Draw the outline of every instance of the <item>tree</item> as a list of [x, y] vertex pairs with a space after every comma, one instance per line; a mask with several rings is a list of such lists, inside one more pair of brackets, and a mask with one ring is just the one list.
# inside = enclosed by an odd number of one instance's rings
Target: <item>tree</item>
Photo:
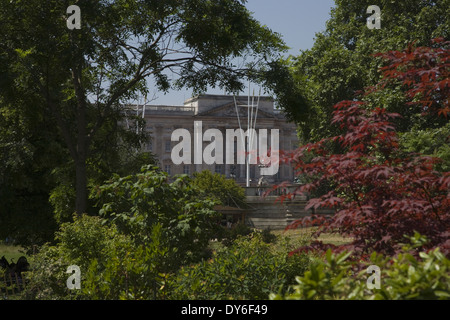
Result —
[[[87, 208], [87, 165], [94, 152], [94, 141], [102, 130], [110, 131], [112, 126], [107, 125], [117, 120], [123, 111], [121, 106], [140, 94], [147, 95], [151, 84], [146, 81], [151, 78], [156, 89], [167, 91], [171, 85], [176, 87], [187, 86], [197, 91], [205, 90], [208, 85], [217, 85], [230, 91], [242, 90], [244, 78], [258, 79], [264, 63], [285, 47], [279, 37], [253, 19], [244, 5], [246, 1], [230, 0], [213, 1], [193, 0], [184, 1], [168, 0], [135, 1], [129, 0], [103, 1], [79, 0], [77, 4], [81, 10], [81, 29], [67, 29], [65, 13], [70, 1], [24, 1], [17, 0], [1, 4], [0, 17], [3, 26], [0, 41], [3, 53], [1, 62], [10, 80], [6, 84], [6, 89], [18, 95], [31, 96], [51, 114], [73, 162], [75, 174], [76, 200], [75, 211], [82, 214]], [[234, 60], [238, 57], [243, 57], [243, 64], [236, 67]], [[174, 80], [170, 78], [170, 72], [180, 77]]]
[[[353, 239], [350, 245], [340, 247], [353, 249], [359, 254], [368, 254], [373, 250], [390, 255], [398, 252], [405, 236], [413, 236], [416, 231], [430, 240], [422, 249], [441, 247], [444, 254], [450, 254], [450, 248], [448, 228], [450, 224], [450, 172], [437, 172], [434, 167], [442, 160], [405, 151], [400, 148], [396, 130], [391, 121], [402, 115], [390, 113], [383, 107], [368, 107], [369, 102], [353, 100], [337, 103], [334, 108], [332, 124], [336, 125], [343, 133], [334, 137], [323, 139], [319, 142], [306, 144], [288, 157], [288, 161], [292, 160], [298, 173], [310, 177], [310, 182], [298, 188], [297, 192], [309, 192], [328, 182], [332, 190], [325, 194], [310, 200], [306, 209], [324, 207], [335, 208], [336, 214], [329, 219], [321, 217], [296, 222], [292, 227], [308, 222], [321, 224], [316, 236], [323, 232], [337, 232]], [[367, 94], [372, 94], [383, 87], [386, 83], [395, 80], [408, 87], [405, 93], [415, 100], [413, 104], [419, 104], [424, 117], [430, 116], [446, 118], [448, 107], [448, 43], [437, 38], [440, 47], [436, 49], [421, 47], [382, 54], [387, 60], [382, 79], [378, 85], [367, 89]], [[323, 247], [319, 242], [312, 246]]]
[[[402, 134], [401, 143], [406, 150], [439, 157], [443, 161], [439, 165], [442, 171], [447, 171], [450, 165], [448, 137], [450, 108], [448, 98], [450, 94], [450, 59], [449, 48], [450, 42], [441, 37], [431, 41], [430, 46], [421, 46], [411, 45], [405, 50], [375, 54], [376, 57], [382, 57], [386, 65], [381, 68], [382, 80], [375, 86], [367, 90], [363, 97], [373, 105], [380, 104], [380, 99], [386, 92], [385, 88], [392, 87], [400, 88], [406, 100], [403, 107], [397, 108], [404, 120], [395, 122], [400, 131], [408, 130]], [[387, 110], [393, 110], [392, 106], [386, 105]]]
[[215, 174], [208, 170], [194, 173], [192, 181], [193, 186], [197, 187], [198, 189], [202, 190], [203, 197], [208, 198], [215, 199], [220, 205], [233, 207], [246, 208], [245, 194], [244, 190], [232, 179], [228, 179], [223, 175], [215, 173]]
[[[340, 134], [337, 128], [329, 125], [332, 118], [333, 106], [340, 101], [354, 99], [356, 94], [363, 91], [367, 87], [376, 85], [382, 77], [380, 69], [385, 62], [381, 57], [373, 58], [373, 54], [397, 50], [401, 51], [410, 43], [415, 42], [416, 46], [429, 46], [430, 39], [442, 37], [448, 39], [450, 24], [448, 10], [450, 4], [449, 0], [431, 1], [412, 0], [400, 1], [378, 1], [382, 16], [381, 30], [370, 30], [367, 26], [367, 8], [374, 3], [367, 0], [337, 0], [324, 32], [318, 33], [313, 47], [309, 50], [302, 51], [299, 56], [290, 58], [291, 72], [296, 84], [297, 91], [301, 92], [308, 105], [303, 108], [304, 102], [300, 100], [281, 105], [289, 116], [299, 124], [301, 136], [304, 142], [314, 141]], [[407, 116], [408, 108], [405, 103], [406, 99], [401, 88], [389, 85], [379, 97], [376, 106], [385, 106], [391, 112], [400, 113], [405, 117], [394, 120], [399, 132], [406, 132], [416, 125], [421, 126], [416, 130], [425, 129], [429, 123], [422, 123], [420, 115], [413, 113]]]
[[[359, 102], [344, 101], [336, 106], [333, 121], [340, 124], [342, 128], [348, 128], [344, 134], [301, 147], [293, 157], [299, 174], [315, 177], [313, 181], [298, 188], [297, 192], [309, 192], [325, 181], [333, 188], [326, 194], [310, 200], [305, 209], [324, 207], [336, 209], [336, 213], [328, 219], [322, 216], [300, 221], [292, 227], [305, 223], [321, 224], [316, 236], [324, 232], [335, 232], [353, 239], [350, 245], [344, 247], [353, 250], [359, 254], [367, 254], [373, 250], [387, 254], [395, 253], [404, 239], [404, 235], [411, 236], [417, 231], [429, 238], [431, 247], [442, 246], [443, 252], [448, 253], [448, 226], [450, 222], [449, 209], [449, 198], [450, 176], [448, 172], [442, 174], [432, 169], [437, 160], [429, 157], [421, 157], [414, 154], [406, 154], [399, 150], [398, 141], [395, 131], [389, 120], [395, 114], [388, 114], [382, 107], [367, 113]], [[328, 144], [335, 141], [344, 149], [343, 153], [330, 152]], [[302, 156], [312, 152], [315, 156], [310, 163], [302, 162]]]
[[19, 244], [29, 247], [35, 244], [41, 244], [52, 239], [52, 235], [56, 228], [52, 207], [48, 201], [49, 194], [57, 182], [52, 172], [55, 168], [68, 160], [62, 141], [58, 137], [51, 120], [43, 115], [36, 107], [31, 98], [19, 97], [7, 105], [0, 97], [0, 164], [0, 201], [1, 205], [0, 214], [0, 239], [8, 238]]

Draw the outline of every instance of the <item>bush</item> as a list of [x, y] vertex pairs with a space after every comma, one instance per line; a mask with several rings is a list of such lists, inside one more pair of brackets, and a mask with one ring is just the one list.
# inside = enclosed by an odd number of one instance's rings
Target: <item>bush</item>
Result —
[[[450, 299], [450, 261], [436, 248], [427, 252], [421, 252], [416, 256], [411, 246], [405, 246], [400, 254], [393, 258], [373, 253], [368, 263], [355, 262], [349, 261], [350, 252], [343, 252], [336, 254], [329, 249], [326, 254], [325, 260], [319, 260], [311, 265], [310, 270], [304, 273], [304, 275], [296, 278], [297, 284], [292, 287], [292, 291], [285, 295], [272, 294], [270, 299], [323, 300], [333, 299], [374, 300], [397, 300]], [[369, 290], [367, 286], [367, 281], [370, 275], [366, 272], [369, 265], [377, 265], [381, 270], [381, 288]], [[417, 234], [412, 239], [416, 247], [423, 245], [423, 238]]]
[[253, 231], [249, 226], [244, 223], [240, 223], [233, 225], [232, 229], [224, 228], [222, 230], [221, 236], [222, 240], [222, 243], [227, 246], [231, 246], [236, 239], [242, 236], [246, 236], [251, 235]]
[[223, 175], [215, 173], [214, 174], [208, 170], [200, 172], [195, 172], [193, 175], [192, 184], [203, 192], [199, 196], [201, 197], [214, 199], [219, 203], [224, 206], [236, 207], [243, 208], [247, 207], [244, 189], [237, 184], [234, 179], [228, 179]]
[[82, 272], [82, 283], [84, 287], [84, 277], [90, 265], [94, 260], [103, 263], [109, 260], [116, 251], [114, 247], [121, 246], [130, 241], [130, 240], [118, 233], [117, 229], [113, 226], [106, 226], [103, 220], [97, 217], [83, 216], [74, 216], [74, 223], [66, 223], [62, 225], [56, 236], [57, 243], [55, 246], [45, 245], [41, 248], [39, 253], [32, 257], [30, 262], [32, 269], [29, 273], [29, 282], [23, 295], [25, 299], [78, 299], [86, 297], [82, 292], [77, 290], [71, 291], [67, 289], [66, 281], [69, 276], [66, 272], [68, 267], [72, 265], [78, 265]]
[[[44, 245], [40, 252], [32, 258], [32, 268], [27, 277], [30, 281], [22, 295], [26, 299], [62, 299], [66, 300], [79, 299], [149, 299], [164, 296], [164, 292], [159, 290], [164, 279], [161, 275], [164, 268], [164, 259], [168, 254], [168, 249], [163, 247], [160, 242], [161, 232], [161, 225], [156, 225], [151, 233], [151, 240], [145, 245], [136, 245], [130, 237], [119, 233], [115, 225], [108, 225], [106, 220], [96, 217], [84, 216], [74, 216], [74, 222], [63, 224], [57, 236], [58, 243], [54, 246]], [[72, 291], [67, 288], [66, 282], [70, 275], [65, 272], [70, 265], [77, 265], [81, 271], [81, 289]]]
[[218, 250], [210, 260], [194, 265], [182, 268], [178, 273], [175, 281], [171, 285], [172, 289], [172, 299], [204, 300], [243, 299], [267, 299], [270, 293], [281, 291], [292, 281], [297, 274], [302, 274], [309, 266], [310, 257], [306, 254], [293, 256], [289, 256], [289, 252], [292, 248], [288, 240], [279, 240], [278, 247], [275, 251], [273, 246], [264, 243], [261, 233], [254, 233], [250, 236], [237, 238], [232, 245]]
[[400, 142], [402, 147], [409, 152], [416, 152], [421, 154], [438, 158], [443, 161], [436, 163], [436, 170], [442, 172], [450, 172], [450, 146], [448, 141], [450, 134], [450, 121], [447, 124], [439, 128], [430, 128], [422, 130], [414, 128], [410, 131], [400, 135]]
[[104, 261], [92, 260], [86, 275], [84, 287], [82, 290], [89, 299], [112, 300], [137, 300], [164, 299], [166, 293], [164, 290], [164, 284], [169, 275], [163, 273], [165, 263], [164, 260], [169, 253], [169, 249], [162, 246], [160, 241], [161, 233], [161, 225], [156, 225], [152, 233], [152, 238], [147, 245], [136, 245], [131, 242], [128, 242], [121, 246], [114, 247], [108, 260]]
[[266, 243], [274, 243], [276, 241], [277, 237], [276, 235], [272, 233], [270, 229], [264, 229], [261, 233], [262, 237], [262, 241]]
[[199, 190], [191, 184], [191, 180], [186, 176], [178, 176], [174, 182], [170, 183], [166, 173], [162, 172], [157, 168], [149, 167], [143, 167], [141, 173], [124, 177], [115, 176], [105, 184], [93, 190], [90, 198], [97, 199], [100, 215], [113, 221], [120, 232], [130, 236], [137, 245], [146, 245], [151, 238], [151, 233], [155, 225], [161, 224], [161, 242], [167, 247], [171, 249], [171, 254], [166, 257], [167, 272], [175, 271], [183, 264], [195, 262], [200, 260], [211, 239], [218, 229], [219, 214], [213, 210], [215, 202], [210, 199], [198, 198]]

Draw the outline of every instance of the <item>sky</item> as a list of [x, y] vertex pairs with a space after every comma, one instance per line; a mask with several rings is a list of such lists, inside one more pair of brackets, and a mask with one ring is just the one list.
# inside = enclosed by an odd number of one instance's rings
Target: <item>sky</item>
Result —
[[[287, 54], [298, 55], [300, 51], [310, 49], [314, 43], [315, 33], [324, 31], [326, 22], [330, 17], [330, 13], [331, 9], [334, 5], [334, 0], [248, 0], [246, 7], [253, 13], [253, 17], [273, 31], [280, 34], [287, 45], [291, 48]], [[192, 90], [187, 90], [175, 91], [171, 90], [166, 94], [159, 92], [154, 92], [156, 99], [150, 102], [150, 104], [157, 105], [183, 105], [184, 101], [192, 96]], [[224, 94], [218, 89], [211, 89], [207, 94]]]

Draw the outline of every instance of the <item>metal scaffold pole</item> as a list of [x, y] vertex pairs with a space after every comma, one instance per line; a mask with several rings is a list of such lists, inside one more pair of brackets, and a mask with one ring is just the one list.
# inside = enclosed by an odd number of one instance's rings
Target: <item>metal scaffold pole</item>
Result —
[[246, 186], [249, 187], [251, 186], [251, 170], [252, 154], [257, 157], [256, 150], [252, 150], [255, 143], [255, 136], [257, 120], [259, 108], [260, 96], [260, 92], [255, 106], [255, 94], [251, 95], [251, 89], [249, 83], [249, 89], [247, 105], [238, 105], [236, 97], [234, 97], [235, 106], [240, 130], [242, 131], [242, 126], [239, 113], [239, 107], [247, 107], [247, 143], [245, 143], [245, 137], [242, 137], [242, 144], [245, 148], [246, 145], [245, 155], [246, 163]]

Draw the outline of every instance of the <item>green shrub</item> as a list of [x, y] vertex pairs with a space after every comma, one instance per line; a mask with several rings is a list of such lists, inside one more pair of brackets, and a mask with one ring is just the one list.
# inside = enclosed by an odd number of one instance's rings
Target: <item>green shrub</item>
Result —
[[226, 246], [231, 246], [236, 239], [243, 236], [247, 236], [251, 234], [252, 234], [253, 230], [249, 226], [244, 223], [240, 223], [233, 225], [230, 229], [226, 228], [223, 228], [221, 233], [221, 237], [222, 243]]
[[201, 172], [195, 172], [193, 175], [192, 184], [200, 190], [199, 197], [208, 198], [212, 198], [220, 204], [226, 206], [243, 208], [247, 208], [246, 198], [244, 189], [237, 184], [235, 180], [231, 179], [227, 179], [225, 175], [214, 173], [208, 170], [205, 170]]
[[[72, 222], [64, 223], [57, 234], [55, 246], [46, 245], [34, 259], [29, 289], [23, 295], [28, 299], [157, 299], [166, 297], [165, 284], [170, 274], [176, 272], [181, 265], [200, 261], [208, 255], [207, 249], [209, 241], [215, 232], [219, 215], [213, 208], [215, 201], [197, 198], [198, 190], [190, 185], [190, 179], [186, 176], [180, 176], [170, 183], [166, 174], [155, 168], [145, 166], [139, 174], [123, 177], [115, 176], [103, 186], [93, 188], [91, 198], [97, 200], [101, 217], [75, 216]], [[66, 282], [69, 276], [66, 272], [67, 266], [78, 265], [82, 273], [82, 290], [71, 291], [67, 289]]]
[[[32, 269], [28, 274], [29, 283], [21, 296], [26, 299], [42, 299], [47, 300], [61, 299], [65, 300], [78, 299], [114, 299], [150, 299], [163, 297], [165, 293], [160, 289], [165, 277], [161, 271], [164, 267], [164, 259], [169, 254], [169, 250], [161, 245], [160, 241], [161, 233], [161, 225], [156, 225], [150, 233], [151, 237], [146, 245], [136, 245], [130, 237], [120, 233], [114, 225], [110, 225], [102, 218], [83, 215], [74, 217], [74, 222], [63, 224], [57, 236], [58, 243], [54, 246], [45, 245], [38, 254], [33, 257], [31, 261]], [[70, 265], [77, 265], [81, 271], [81, 290], [69, 290], [66, 285], [70, 274], [65, 273]]]
[[[395, 257], [384, 257], [376, 253], [372, 254], [370, 261], [365, 263], [349, 261], [350, 253], [344, 252], [334, 255], [329, 249], [324, 260], [319, 260], [311, 265], [310, 269], [301, 276], [296, 278], [297, 285], [292, 286], [292, 291], [285, 295], [271, 294], [271, 299], [323, 300], [336, 299], [375, 300], [397, 300], [450, 299], [450, 260], [445, 257], [438, 248], [428, 252], [420, 252], [418, 257], [412, 254], [414, 245], [403, 247], [403, 252]], [[369, 265], [377, 265], [381, 270], [381, 288], [368, 290], [367, 281], [370, 276], [366, 271]], [[417, 233], [412, 239], [415, 244], [425, 241]], [[354, 267], [360, 267], [363, 265], [362, 271], [354, 272]]]
[[210, 260], [194, 265], [182, 268], [178, 273], [176, 279], [171, 285], [172, 299], [210, 300], [225, 299], [268, 299], [270, 292], [282, 290], [292, 281], [297, 274], [301, 274], [309, 267], [309, 255], [289, 256], [289, 251], [293, 248], [289, 242], [280, 240], [275, 251], [274, 246], [263, 242], [261, 233], [254, 233], [250, 236], [237, 238], [230, 247], [224, 247], [218, 250]]
[[50, 246], [47, 243], [40, 248], [40, 252], [29, 260], [32, 268], [27, 274], [28, 283], [21, 295], [23, 299], [30, 300], [70, 300], [79, 298], [78, 295], [79, 291], [69, 291], [66, 285], [66, 281], [69, 276], [66, 272], [67, 268], [71, 265], [70, 261], [60, 252], [58, 247]]
[[450, 146], [448, 142], [448, 138], [450, 135], [450, 123], [448, 123], [442, 127], [436, 128], [419, 129], [414, 126], [410, 131], [400, 135], [400, 141], [402, 148], [409, 152], [416, 152], [425, 155], [439, 158], [443, 161], [435, 164], [435, 169], [442, 172], [446, 172], [450, 171]]
[[199, 198], [199, 190], [191, 184], [191, 180], [186, 176], [178, 176], [173, 182], [169, 182], [167, 174], [157, 168], [149, 167], [143, 167], [139, 174], [123, 177], [115, 176], [108, 182], [92, 191], [91, 198], [96, 200], [100, 215], [105, 218], [112, 220], [120, 232], [130, 236], [137, 245], [146, 245], [151, 237], [151, 232], [156, 224], [162, 225], [161, 240], [164, 245], [170, 249], [172, 254], [166, 257], [167, 271], [176, 271], [181, 265], [199, 261], [208, 245], [211, 238], [215, 236], [220, 215], [213, 209], [215, 202], [209, 199]]
[[105, 225], [104, 220], [100, 218], [83, 215], [84, 216], [74, 216], [74, 222], [63, 224], [56, 236], [57, 242], [56, 246], [44, 245], [39, 253], [31, 258], [30, 264], [32, 268], [28, 275], [30, 282], [27, 286], [23, 296], [27, 299], [79, 299], [85, 297], [82, 292], [77, 290], [71, 291], [67, 289], [66, 281], [70, 275], [66, 273], [68, 267], [72, 265], [76, 265], [80, 267], [82, 274], [82, 285], [84, 285], [84, 277], [89, 267], [94, 260], [104, 263], [111, 258], [115, 247], [121, 246], [131, 241], [124, 236], [119, 234], [115, 227]]
[[152, 234], [152, 238], [147, 245], [134, 245], [131, 241], [124, 245], [114, 247], [108, 260], [104, 262], [96, 260], [92, 260], [86, 275], [85, 283], [82, 289], [83, 293], [90, 299], [109, 300], [138, 300], [161, 299], [165, 297], [164, 283], [169, 275], [162, 273], [164, 266], [164, 260], [169, 251], [161, 245], [160, 239], [161, 235], [161, 226], [157, 225], [153, 230]]
[[266, 243], [274, 243], [276, 241], [277, 237], [276, 235], [272, 233], [270, 229], [265, 229], [261, 232], [262, 238], [262, 240]]

